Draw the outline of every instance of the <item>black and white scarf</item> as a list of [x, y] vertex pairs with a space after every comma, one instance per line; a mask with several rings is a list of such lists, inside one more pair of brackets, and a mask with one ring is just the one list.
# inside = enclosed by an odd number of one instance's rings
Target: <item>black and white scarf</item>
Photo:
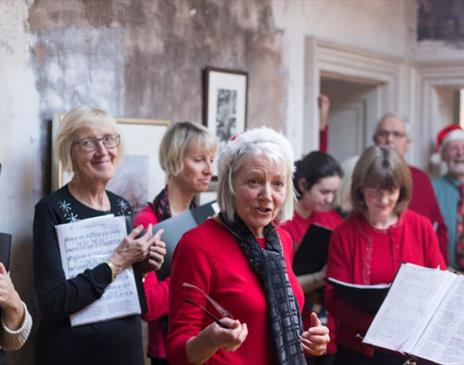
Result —
[[279, 237], [275, 228], [272, 223], [264, 227], [265, 248], [263, 249], [259, 246], [254, 236], [242, 220], [236, 216], [234, 221], [230, 221], [224, 214], [219, 214], [221, 221], [234, 237], [245, 254], [252, 268], [263, 284], [266, 296], [269, 318], [272, 328], [276, 353], [279, 365], [305, 365], [306, 361], [300, 343], [300, 337], [303, 327], [298, 304], [294, 295], [285, 267], [285, 262]]

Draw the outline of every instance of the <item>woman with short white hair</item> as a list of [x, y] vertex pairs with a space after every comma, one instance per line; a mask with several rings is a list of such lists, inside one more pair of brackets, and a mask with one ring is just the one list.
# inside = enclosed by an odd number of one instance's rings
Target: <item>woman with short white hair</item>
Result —
[[35, 288], [42, 319], [38, 332], [36, 347], [36, 365], [61, 365], [103, 364], [112, 365], [143, 365], [143, 356], [140, 317], [135, 315], [79, 326], [71, 327], [69, 317], [94, 302], [102, 296], [112, 281], [126, 268], [137, 262], [146, 262], [147, 269], [159, 270], [166, 252], [164, 243], [159, 240], [159, 235], [152, 236], [151, 226], [140, 238], [143, 226], [137, 227], [123, 239], [106, 262], [99, 263], [93, 268], [84, 270], [74, 278], [66, 279], [63, 269], [55, 226], [88, 218], [112, 214], [116, 216], [131, 216], [132, 212], [127, 200], [106, 190], [106, 185], [115, 173], [122, 151], [121, 138], [115, 120], [103, 110], [84, 106], [72, 110], [66, 114], [60, 124], [56, 141], [57, 154], [65, 169], [74, 173], [68, 184], [38, 202], [35, 208], [34, 227], [34, 251], [33, 255]]
[[293, 212], [293, 186], [292, 182], [293, 152], [285, 136], [265, 127], [247, 131], [228, 142], [219, 159], [219, 182], [218, 199], [221, 210], [219, 217], [211, 219], [184, 235], [174, 254], [171, 276], [170, 316], [168, 342], [168, 353], [171, 364], [306, 364], [304, 354], [319, 355], [324, 353], [329, 340], [328, 329], [321, 325], [316, 315], [312, 316], [310, 329], [303, 331], [300, 313], [304, 298], [303, 293], [292, 270], [292, 242], [288, 233], [274, 224], [275, 220], [282, 221], [290, 218]]

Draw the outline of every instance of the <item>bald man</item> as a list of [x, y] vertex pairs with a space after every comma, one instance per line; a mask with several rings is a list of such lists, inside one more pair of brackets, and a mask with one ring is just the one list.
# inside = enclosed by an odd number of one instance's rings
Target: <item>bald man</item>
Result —
[[[409, 208], [410, 209], [429, 218], [436, 231], [442, 254], [446, 261], [448, 260], [448, 237], [447, 228], [441, 214], [433, 188], [430, 179], [424, 172], [417, 168], [409, 165], [413, 186], [413, 192]], [[404, 157], [408, 150], [411, 143], [411, 140], [408, 134], [408, 126], [404, 120], [398, 116], [392, 113], [386, 113], [379, 121], [372, 141], [377, 145], [391, 146]]]

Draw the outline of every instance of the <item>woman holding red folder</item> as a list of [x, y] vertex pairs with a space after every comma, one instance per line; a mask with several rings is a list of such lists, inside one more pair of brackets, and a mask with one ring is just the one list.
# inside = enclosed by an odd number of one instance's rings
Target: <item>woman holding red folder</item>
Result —
[[[333, 230], [344, 221], [339, 214], [331, 207], [333, 203], [343, 175], [343, 171], [338, 162], [330, 155], [324, 152], [314, 151], [295, 163], [295, 171], [293, 181], [297, 196], [297, 201], [292, 219], [283, 223], [282, 227], [290, 233], [296, 250], [299, 246], [310, 225], [316, 224]], [[327, 349], [327, 355], [316, 359], [317, 365], [331, 365], [336, 350], [336, 346], [334, 341], [335, 323], [331, 317], [327, 318], [326, 310], [322, 306], [322, 295], [319, 289], [323, 287], [325, 278], [326, 266], [324, 265], [323, 269], [319, 272], [301, 275], [297, 278], [305, 294], [305, 304], [302, 314], [305, 325], [309, 324], [311, 311], [315, 311], [326, 318], [327, 324], [331, 332], [331, 340]]]
[[[148, 204], [135, 216], [134, 225], [142, 225], [146, 227], [150, 224], [154, 224], [182, 213], [195, 206], [194, 199], [197, 194], [206, 191], [212, 177], [212, 165], [216, 150], [217, 143], [205, 127], [199, 124], [188, 122], [177, 122], [170, 127], [162, 139], [159, 154], [160, 161], [162, 169], [166, 172], [168, 181], [165, 188], [154, 198], [153, 202]], [[166, 357], [166, 347], [168, 304], [170, 278], [159, 281], [156, 273], [152, 272], [145, 277], [144, 285], [148, 310], [143, 318], [148, 322], [149, 335], [148, 348], [148, 355], [151, 359], [152, 365], [165, 365], [169, 363]]]
[[[351, 198], [354, 211], [352, 215], [334, 231], [330, 243], [327, 276], [347, 283], [368, 285], [392, 282], [397, 271], [403, 261], [428, 267], [445, 269], [446, 265], [440, 251], [436, 234], [430, 222], [427, 218], [407, 209], [411, 196], [412, 183], [408, 166], [400, 155], [393, 149], [387, 147], [373, 146], [365, 150], [356, 165], [353, 175], [351, 189]], [[336, 334], [337, 350], [335, 365], [403, 365], [406, 359], [402, 355], [375, 349], [362, 343], [362, 339], [372, 321], [374, 315], [348, 302], [335, 288], [326, 284], [326, 302], [329, 310], [339, 323]]]

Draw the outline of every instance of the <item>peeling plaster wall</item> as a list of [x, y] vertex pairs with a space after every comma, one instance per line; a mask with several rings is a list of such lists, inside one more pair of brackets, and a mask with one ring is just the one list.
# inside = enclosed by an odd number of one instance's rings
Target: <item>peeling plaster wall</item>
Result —
[[282, 68], [282, 48], [281, 34], [275, 30], [269, 1], [244, 2], [240, 1], [228, 2], [226, 7], [220, 0], [202, 1], [160, 1], [36, 0], [31, 8], [29, 19], [30, 27], [37, 39], [34, 48], [34, 57], [38, 78], [38, 87], [41, 92], [41, 109], [43, 117], [48, 117], [56, 110], [62, 111], [80, 103], [95, 104], [107, 109], [114, 114], [136, 117], [151, 117], [163, 119], [202, 121], [201, 70], [207, 65], [249, 71], [249, 125], [266, 124], [281, 129], [283, 125], [286, 80]]
[[[0, 147], [0, 161], [3, 165], [0, 180], [0, 231], [11, 233], [13, 237], [13, 246], [10, 266], [12, 279], [24, 300], [31, 306], [32, 300], [32, 247], [31, 242], [32, 218], [34, 203], [41, 195], [40, 135], [38, 122], [39, 112], [39, 96], [36, 90], [33, 71], [30, 65], [29, 47], [31, 39], [26, 27], [28, 9], [24, 1], [12, 0], [2, 0], [0, 4], [1, 19], [0, 24], [0, 133], [2, 140]], [[32, 343], [28, 343], [23, 351], [11, 356], [15, 364], [31, 364]]]

